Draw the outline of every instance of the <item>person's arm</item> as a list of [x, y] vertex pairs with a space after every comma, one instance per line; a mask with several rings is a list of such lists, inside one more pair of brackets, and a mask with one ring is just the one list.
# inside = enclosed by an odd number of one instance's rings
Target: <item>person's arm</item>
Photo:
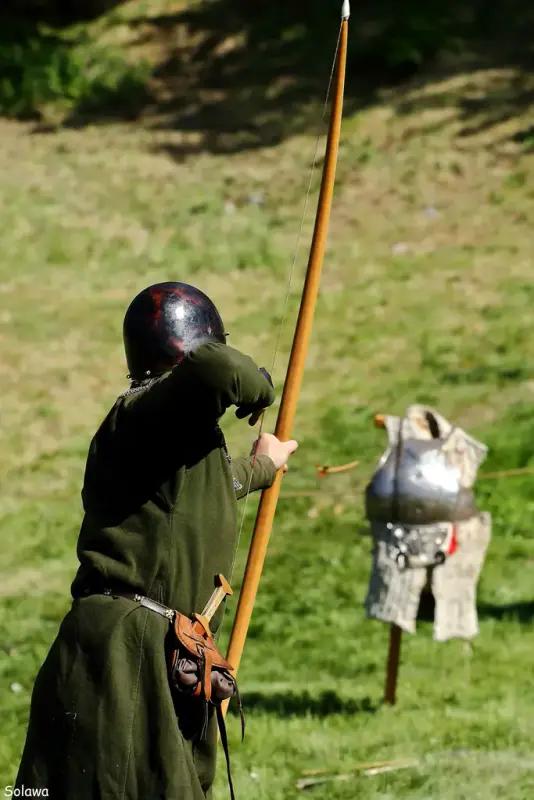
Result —
[[231, 466], [237, 500], [245, 497], [247, 493], [268, 488], [273, 484], [277, 472], [276, 467], [273, 461], [269, 456], [264, 455], [260, 455], [255, 457], [251, 456], [233, 459]]
[[289, 457], [298, 447], [298, 443], [294, 439], [282, 443], [275, 435], [268, 433], [262, 433], [255, 443], [251, 456], [235, 459], [232, 463], [233, 473], [237, 499], [241, 499], [249, 492], [270, 487], [273, 483], [278, 469], [288, 470], [287, 464]]
[[180, 418], [185, 425], [194, 425], [197, 421], [203, 424], [215, 423], [230, 406], [237, 405], [239, 416], [243, 416], [243, 410], [252, 413], [270, 406], [274, 401], [275, 395], [272, 387], [251, 358], [224, 344], [208, 343], [194, 351], [168, 373], [148, 387], [132, 394], [126, 400], [127, 414], [146, 418], [151, 415], [162, 425]]

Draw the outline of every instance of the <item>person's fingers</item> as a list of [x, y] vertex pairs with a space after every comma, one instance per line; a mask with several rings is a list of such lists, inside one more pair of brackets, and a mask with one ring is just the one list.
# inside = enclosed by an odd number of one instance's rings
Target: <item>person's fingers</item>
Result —
[[282, 468], [284, 473], [288, 471], [289, 467], [288, 468], [287, 460], [292, 453], [298, 448], [298, 442], [295, 440], [289, 440], [289, 441], [281, 443], [284, 447], [286, 451], [286, 461]]
[[250, 416], [249, 423], [250, 426], [255, 426], [258, 421], [261, 417], [263, 413], [263, 409], [259, 411], [255, 412]]

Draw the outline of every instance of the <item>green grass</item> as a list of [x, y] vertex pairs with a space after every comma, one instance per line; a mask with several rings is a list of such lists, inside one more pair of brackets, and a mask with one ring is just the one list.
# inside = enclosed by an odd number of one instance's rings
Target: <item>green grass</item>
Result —
[[[387, 105], [345, 121], [334, 210], [315, 324], [294, 433], [302, 445], [284, 482], [284, 492], [309, 491], [313, 497], [281, 498], [240, 676], [248, 717], [248, 735], [241, 746], [236, 717], [228, 718], [238, 798], [296, 799], [295, 781], [307, 768], [345, 772], [362, 761], [419, 758], [417, 768], [318, 786], [309, 792], [314, 798], [528, 799], [533, 793], [534, 680], [532, 676], [534, 540], [533, 478], [527, 476], [479, 481], [480, 506], [493, 512], [494, 532], [479, 590], [481, 632], [471, 650], [461, 643], [435, 644], [430, 623], [420, 623], [416, 637], [405, 636], [397, 707], [381, 706], [388, 629], [364, 618], [363, 607], [371, 549], [362, 514], [362, 489], [385, 440], [372, 424], [374, 412], [398, 413], [412, 402], [427, 402], [491, 446], [483, 472], [533, 465], [532, 231], [534, 162], [532, 156], [486, 138], [454, 139], [461, 123], [444, 110], [399, 117]], [[273, 149], [226, 157], [201, 155], [180, 165], [155, 148], [175, 136], [132, 127], [106, 126], [33, 137], [22, 123], [0, 125], [0, 240], [1, 452], [0, 685], [3, 699], [0, 741], [0, 785], [12, 783], [23, 741], [33, 678], [69, 605], [68, 588], [76, 568], [75, 545], [81, 516], [80, 489], [88, 440], [114, 398], [126, 386], [121, 337], [122, 316], [131, 297], [149, 282], [166, 279], [191, 280], [214, 297], [231, 335], [230, 342], [270, 368], [315, 142], [303, 135]], [[274, 376], [281, 388], [299, 299], [314, 208], [310, 204]], [[225, 426], [233, 453], [250, 447], [251, 431], [230, 415]], [[362, 465], [350, 473], [318, 480], [313, 465], [357, 459]], [[239, 585], [257, 500], [250, 500], [234, 580]], [[249, 205], [246, 198], [261, 189], [266, 197], [263, 206]], [[221, 761], [217, 798], [227, 794]], [[446, 127], [427, 125], [442, 113]]]

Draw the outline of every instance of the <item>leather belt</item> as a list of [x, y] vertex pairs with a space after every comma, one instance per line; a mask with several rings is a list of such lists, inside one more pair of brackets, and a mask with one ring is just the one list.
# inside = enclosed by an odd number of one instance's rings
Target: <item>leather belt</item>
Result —
[[102, 592], [102, 594], [114, 597], [121, 597], [135, 602], [141, 606], [150, 610], [164, 617], [173, 623], [175, 616], [175, 611], [158, 602], [147, 597], [139, 594], [113, 590], [109, 588], [105, 588]]

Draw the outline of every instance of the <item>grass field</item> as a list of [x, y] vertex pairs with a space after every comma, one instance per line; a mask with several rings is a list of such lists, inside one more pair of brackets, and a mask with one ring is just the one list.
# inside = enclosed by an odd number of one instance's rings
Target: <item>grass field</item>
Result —
[[[420, 623], [416, 637], [404, 637], [398, 706], [381, 706], [388, 629], [364, 618], [363, 605], [370, 564], [370, 544], [362, 514], [362, 490], [385, 441], [371, 423], [375, 412], [401, 413], [411, 402], [427, 402], [491, 446], [483, 471], [534, 466], [533, 281], [534, 156], [524, 143], [513, 141], [515, 126], [524, 128], [528, 115], [462, 138], [461, 100], [509, 78], [482, 72], [431, 85], [432, 97], [448, 97], [447, 103], [429, 103], [413, 88], [414, 113], [398, 113], [394, 98], [345, 120], [331, 230], [313, 335], [294, 434], [301, 445], [283, 485], [285, 493], [309, 491], [311, 497], [282, 497], [240, 673], [249, 733], [241, 746], [235, 716], [229, 719], [237, 798], [288, 800], [301, 796], [295, 782], [309, 768], [343, 773], [361, 762], [413, 757], [418, 765], [398, 772], [318, 785], [309, 796], [339, 800], [405, 798], [526, 800], [534, 794], [534, 679], [532, 669], [534, 645], [534, 476], [479, 481], [479, 503], [494, 514], [493, 538], [479, 588], [480, 634], [471, 648], [461, 642], [433, 643], [431, 623]], [[169, 155], [181, 134], [134, 124], [109, 124], [37, 135], [23, 123], [0, 122], [0, 345], [1, 349], [0, 510], [0, 684], [3, 698], [0, 740], [0, 787], [13, 782], [23, 741], [33, 678], [69, 605], [68, 588], [76, 568], [75, 545], [81, 516], [80, 489], [89, 438], [126, 381], [120, 330], [124, 311], [133, 294], [153, 281], [172, 279], [193, 282], [214, 298], [230, 331], [230, 343], [271, 367], [315, 144], [314, 137], [299, 134], [274, 147], [227, 155], [200, 154], [178, 162]], [[310, 201], [273, 376], [281, 389], [297, 310], [316, 203]], [[252, 432], [229, 415], [225, 428], [234, 454], [250, 447]], [[350, 473], [317, 480], [314, 465], [357, 459], [362, 465]], [[234, 584], [240, 581], [257, 500], [249, 500]], [[219, 769], [217, 798], [227, 796], [223, 768]], [[315, 200], [321, 170], [312, 181]], [[274, 428], [275, 409], [265, 423]]]

